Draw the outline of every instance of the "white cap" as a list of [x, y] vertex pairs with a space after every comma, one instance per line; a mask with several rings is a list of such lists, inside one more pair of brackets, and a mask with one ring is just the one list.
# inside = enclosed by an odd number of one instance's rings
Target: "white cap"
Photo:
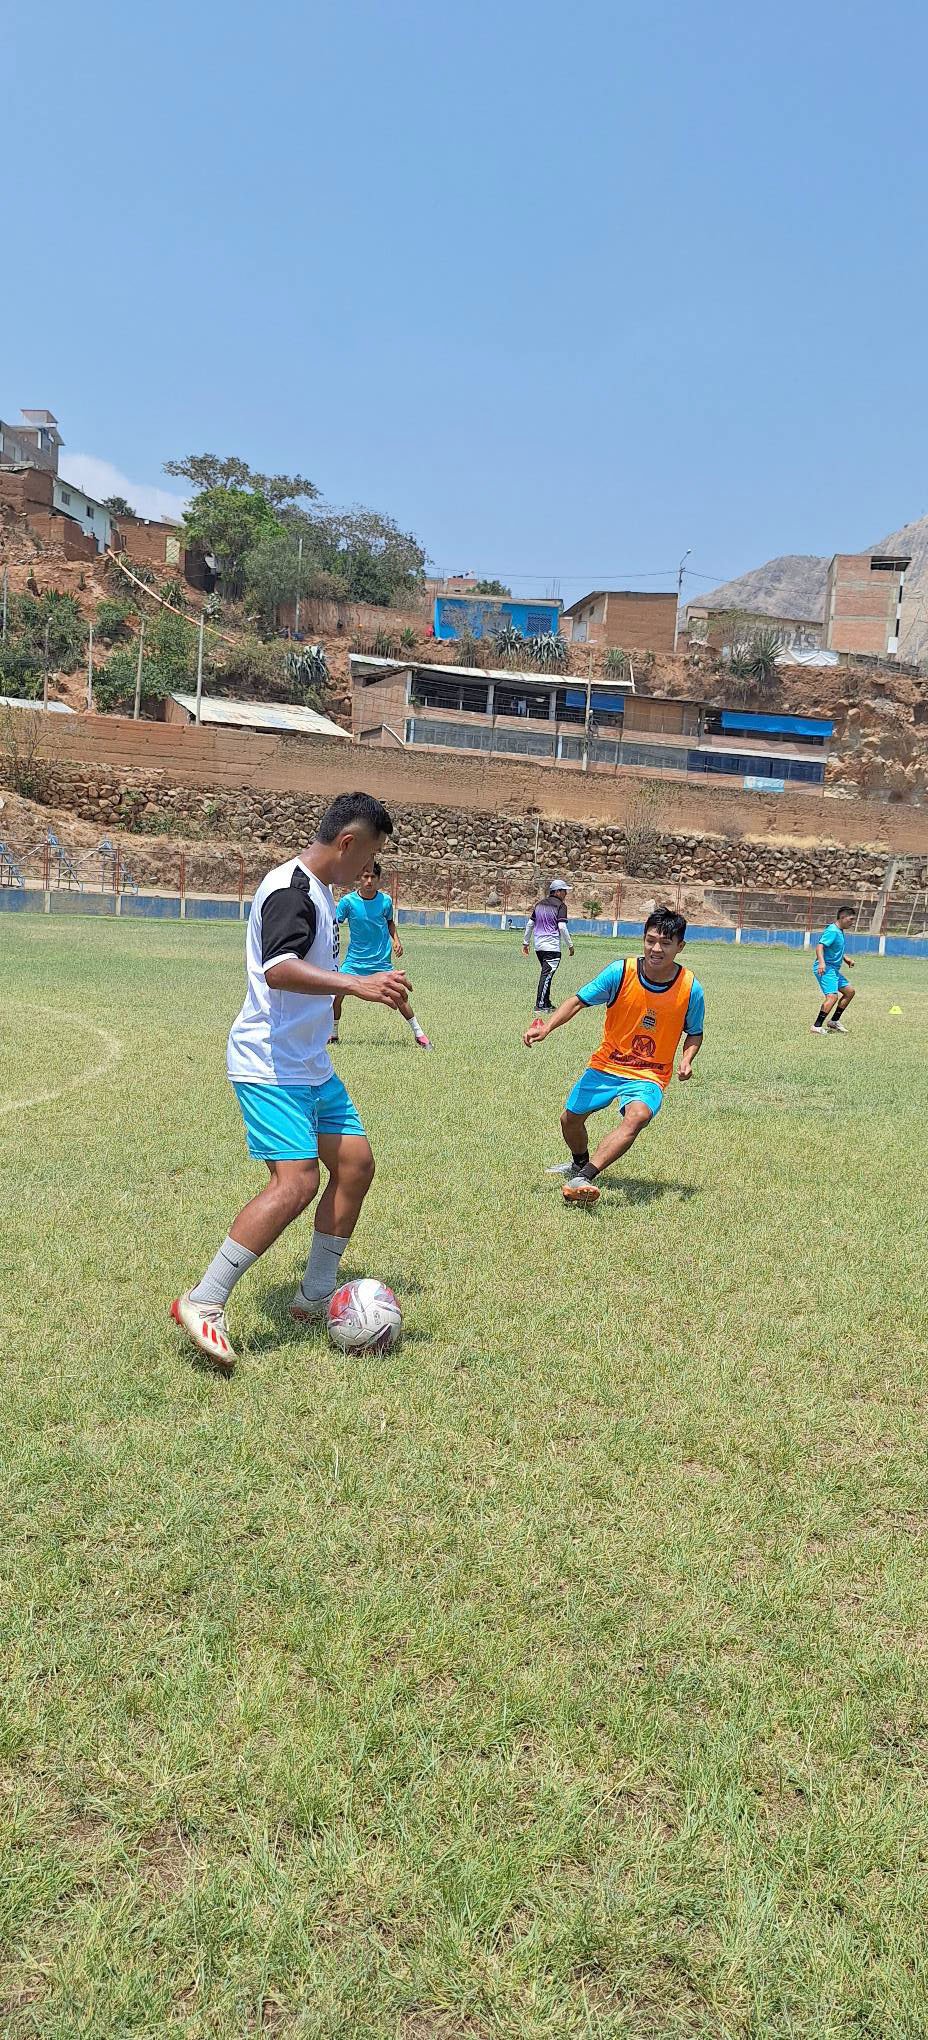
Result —
[[548, 891], [566, 893], [569, 889], [568, 884], [564, 881], [560, 879], [553, 879], [550, 884]]

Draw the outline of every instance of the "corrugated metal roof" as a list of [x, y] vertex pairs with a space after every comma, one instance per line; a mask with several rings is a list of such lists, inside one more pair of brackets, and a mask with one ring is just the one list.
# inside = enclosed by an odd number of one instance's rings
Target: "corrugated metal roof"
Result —
[[[201, 702], [201, 722], [293, 734], [350, 740], [350, 733], [325, 716], [310, 707], [291, 703], [261, 702], [234, 700], [203, 695]], [[176, 692], [170, 697], [194, 718], [196, 711], [196, 698], [194, 694]]]
[[[0, 707], [29, 708], [42, 710], [43, 706], [42, 702], [19, 697], [12, 697], [0, 696]], [[56, 701], [48, 701], [47, 708], [49, 712], [71, 715], [76, 712], [66, 704]]]

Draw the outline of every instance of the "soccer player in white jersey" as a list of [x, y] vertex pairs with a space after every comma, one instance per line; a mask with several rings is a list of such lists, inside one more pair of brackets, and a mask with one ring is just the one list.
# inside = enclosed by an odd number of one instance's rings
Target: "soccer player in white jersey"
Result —
[[328, 1172], [328, 1182], [317, 1207], [311, 1252], [290, 1308], [298, 1322], [323, 1316], [339, 1281], [339, 1266], [374, 1174], [373, 1156], [361, 1120], [328, 1055], [327, 1042], [332, 1029], [333, 996], [354, 997], [396, 1009], [405, 1006], [411, 986], [404, 972], [392, 969], [357, 977], [337, 973], [338, 934], [332, 886], [351, 886], [392, 833], [392, 819], [382, 803], [365, 792], [340, 794], [325, 813], [310, 848], [270, 872], [259, 885], [251, 906], [246, 937], [247, 994], [228, 1038], [227, 1071], [243, 1114], [249, 1155], [266, 1163], [271, 1181], [238, 1213], [222, 1246], [198, 1283], [172, 1303], [171, 1316], [209, 1360], [228, 1373], [236, 1361], [224, 1314], [229, 1295], [242, 1274], [318, 1196], [320, 1159]]

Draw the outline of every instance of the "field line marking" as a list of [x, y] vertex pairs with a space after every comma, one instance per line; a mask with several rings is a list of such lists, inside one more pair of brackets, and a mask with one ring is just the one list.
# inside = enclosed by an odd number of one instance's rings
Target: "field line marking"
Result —
[[102, 1059], [77, 1073], [60, 1085], [24, 1098], [15, 1098], [0, 1105], [0, 1119], [15, 1111], [25, 1111], [46, 1103], [53, 1102], [73, 1091], [82, 1089], [108, 1073], [121, 1057], [124, 1045], [122, 1037], [87, 1020], [85, 1016], [54, 1007], [22, 1004], [16, 1007], [17, 1015], [31, 1011], [59, 1021], [64, 1021], [95, 1035], [105, 1050]]

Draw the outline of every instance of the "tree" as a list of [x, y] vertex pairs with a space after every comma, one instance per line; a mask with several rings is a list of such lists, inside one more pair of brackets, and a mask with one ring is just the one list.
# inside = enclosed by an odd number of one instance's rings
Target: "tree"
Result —
[[305, 542], [302, 563], [300, 559], [298, 538], [290, 527], [279, 529], [260, 539], [246, 555], [244, 563], [244, 582], [249, 606], [260, 618], [264, 628], [271, 632], [276, 625], [277, 611], [282, 604], [295, 602], [297, 594], [306, 599], [338, 599], [344, 591], [336, 575], [320, 566], [314, 553], [312, 524], [310, 520], [310, 547]]
[[200, 492], [226, 489], [257, 493], [275, 508], [300, 498], [316, 500], [320, 493], [314, 484], [301, 475], [266, 475], [251, 470], [247, 463], [237, 457], [221, 457], [206, 453], [164, 463], [164, 470], [168, 475], [185, 477]]
[[479, 595], [505, 597], [511, 597], [512, 589], [497, 579], [483, 579], [476, 582], [474, 592]]
[[423, 583], [426, 561], [425, 551], [413, 534], [403, 533], [393, 519], [357, 506], [349, 510], [306, 518], [305, 525], [313, 535], [319, 566], [333, 573], [342, 582], [347, 600], [388, 606], [403, 594], [416, 593]]
[[104, 499], [104, 506], [116, 517], [123, 517], [136, 518], [137, 513], [123, 496], [116, 494]]
[[280, 531], [281, 526], [265, 495], [224, 484], [201, 490], [184, 514], [184, 534], [187, 545], [197, 544], [217, 559], [225, 595], [240, 595], [244, 583], [244, 565], [247, 554], [262, 540]]

